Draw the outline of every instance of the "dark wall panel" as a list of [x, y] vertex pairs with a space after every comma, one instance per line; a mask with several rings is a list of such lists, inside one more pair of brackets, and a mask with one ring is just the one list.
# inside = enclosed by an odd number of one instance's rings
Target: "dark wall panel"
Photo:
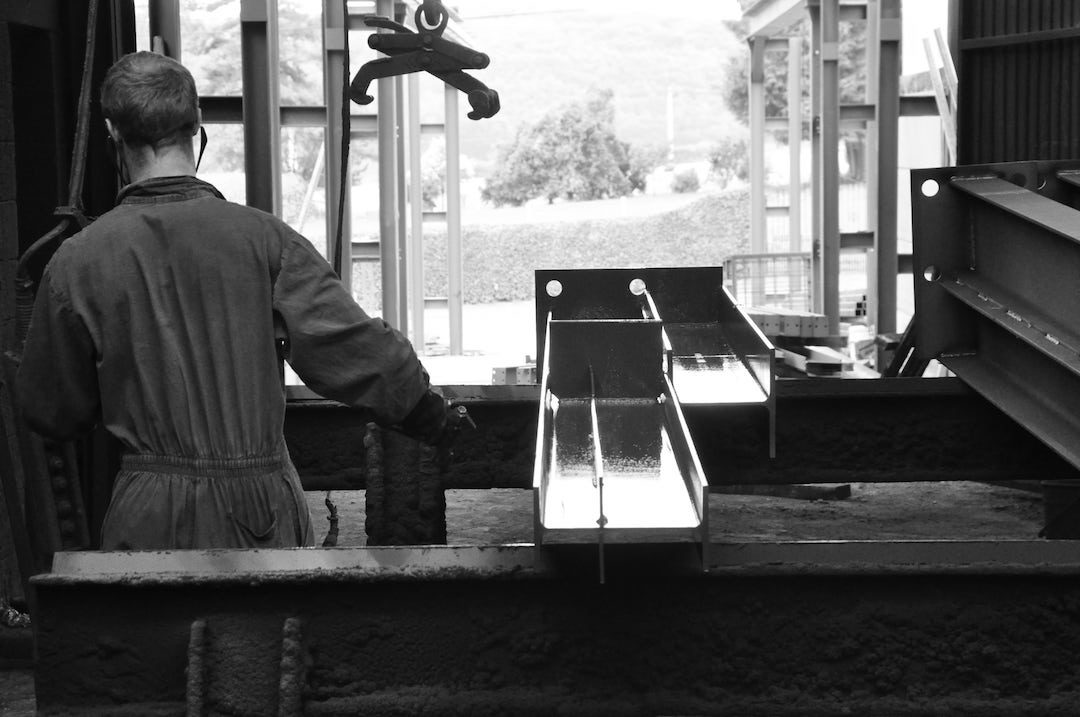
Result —
[[1080, 2], [1076, 0], [960, 0], [956, 55], [960, 78], [958, 120], [958, 165], [1009, 161], [1073, 159], [1080, 156]]

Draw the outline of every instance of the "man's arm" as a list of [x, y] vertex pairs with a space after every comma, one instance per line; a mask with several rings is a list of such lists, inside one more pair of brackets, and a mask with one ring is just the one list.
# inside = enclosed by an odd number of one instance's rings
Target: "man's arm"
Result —
[[60, 440], [73, 438], [90, 430], [99, 418], [100, 400], [96, 370], [96, 353], [89, 332], [54, 283], [51, 267], [46, 270], [37, 294], [25, 347], [16, 380], [15, 392], [24, 418], [29, 426], [38, 433]]
[[311, 389], [324, 396], [352, 406], [369, 410], [378, 422], [386, 425], [415, 423], [423, 415], [424, 430], [430, 422], [445, 422], [445, 409], [434, 411], [427, 376], [407, 338], [380, 318], [368, 316], [348, 293], [329, 265], [308, 242], [298, 235], [285, 237], [280, 270], [274, 286], [274, 308], [283, 319], [288, 333], [290, 365]]

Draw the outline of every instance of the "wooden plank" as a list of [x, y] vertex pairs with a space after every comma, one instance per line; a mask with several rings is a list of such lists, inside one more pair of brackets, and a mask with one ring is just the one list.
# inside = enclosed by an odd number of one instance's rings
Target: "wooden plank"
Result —
[[949, 164], [956, 163], [957, 151], [956, 122], [947, 95], [941, 71], [938, 67], [930, 42], [924, 38], [923, 44], [928, 63], [929, 73], [934, 88], [936, 100], [949, 154]]

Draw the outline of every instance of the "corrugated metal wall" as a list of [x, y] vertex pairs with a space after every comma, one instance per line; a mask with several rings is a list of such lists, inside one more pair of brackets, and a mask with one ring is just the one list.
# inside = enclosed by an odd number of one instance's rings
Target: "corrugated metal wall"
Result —
[[958, 164], [966, 164], [1020, 160], [1080, 158], [1080, 0], [960, 0], [955, 52], [960, 77], [958, 116]]

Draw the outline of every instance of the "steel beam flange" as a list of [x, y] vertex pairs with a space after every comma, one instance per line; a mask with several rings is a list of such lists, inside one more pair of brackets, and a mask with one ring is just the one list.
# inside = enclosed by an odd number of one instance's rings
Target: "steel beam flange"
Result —
[[937, 359], [1074, 466], [1080, 467], [1080, 317], [1074, 308], [1080, 301], [1080, 202], [1080, 189], [1074, 179], [1080, 162], [1030, 162], [912, 171], [913, 227], [917, 315], [916, 350], [921, 359]]

